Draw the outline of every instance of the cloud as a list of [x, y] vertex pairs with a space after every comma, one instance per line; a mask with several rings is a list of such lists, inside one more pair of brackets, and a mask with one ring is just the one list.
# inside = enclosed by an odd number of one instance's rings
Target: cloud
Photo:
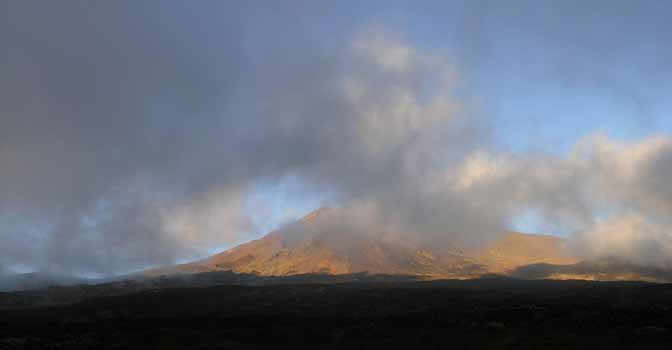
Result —
[[460, 114], [460, 105], [451, 94], [456, 83], [455, 68], [443, 58], [416, 49], [401, 37], [373, 27], [344, 36], [345, 46], [328, 54], [312, 41], [292, 36], [300, 31], [288, 26], [288, 34], [279, 34], [267, 23], [267, 13], [260, 7], [231, 8], [214, 4], [212, 10], [225, 17], [201, 18], [201, 7], [196, 14], [205, 28], [191, 28], [192, 11], [171, 5], [148, 17], [157, 10], [145, 5], [69, 3], [43, 6], [30, 2], [8, 5], [8, 17], [3, 22], [8, 54], [3, 69], [0, 128], [0, 227], [3, 239], [0, 262], [5, 266], [25, 266], [57, 273], [111, 274], [199, 255], [213, 247], [236, 243], [257, 232], [245, 203], [258, 186], [294, 176], [307, 188], [334, 195], [334, 200], [342, 206], [375, 205], [389, 219], [404, 211], [393, 223], [409, 228], [423, 221], [437, 233], [443, 223], [430, 220], [439, 205], [458, 208], [457, 198], [423, 193], [422, 173], [456, 161], [463, 149], [469, 149], [479, 126]]
[[670, 257], [672, 250], [672, 236], [669, 230], [669, 224], [663, 225], [656, 220], [636, 213], [631, 213], [614, 216], [589, 228], [585, 231], [573, 238], [572, 245], [581, 255], [589, 259], [610, 258], [618, 258], [639, 265], [664, 267], [669, 268], [672, 264]]
[[550, 227], [554, 224], [564, 226], [571, 232], [570, 243], [578, 254], [589, 259], [610, 257], [621, 258], [637, 263], [669, 266], [672, 243], [672, 233], [669, 229], [672, 210], [672, 199], [665, 183], [672, 165], [672, 139], [664, 136], [652, 136], [637, 142], [624, 142], [615, 140], [601, 133], [597, 133], [580, 139], [570, 153], [565, 156], [493, 153], [481, 152], [468, 157], [460, 167], [454, 180], [457, 188], [468, 193], [481, 193], [508, 201], [508, 217], [514, 217], [516, 213], [526, 209], [533, 209], [542, 216], [544, 222]]
[[[657, 243], [667, 238], [664, 229], [672, 206], [672, 193], [665, 182], [672, 166], [669, 140], [663, 136], [628, 145], [600, 135], [585, 138], [567, 156], [507, 153], [494, 147], [491, 121], [476, 111], [463, 87], [465, 72], [445, 54], [415, 45], [403, 35], [383, 26], [358, 25], [343, 30], [342, 19], [320, 18], [318, 26], [312, 17], [320, 9], [304, 2], [274, 7], [252, 3], [244, 7], [216, 1], [198, 6], [117, 1], [113, 3], [67, 2], [48, 4], [24, 1], [8, 3], [0, 25], [4, 53], [0, 66], [0, 236], [0, 266], [24, 266], [53, 272], [112, 274], [201, 255], [210, 248], [239, 242], [258, 233], [247, 204], [258, 188], [291, 178], [310, 193], [328, 193], [330, 200], [354, 216], [352, 230], [379, 226], [426, 244], [479, 244], [499, 234], [516, 215], [528, 208], [539, 210], [545, 222], [562, 224], [575, 232], [587, 256], [602, 255], [605, 249], [592, 249], [593, 236], [618, 227], [644, 227]], [[345, 6], [332, 9], [344, 18], [359, 13]], [[495, 50], [485, 30], [481, 30], [488, 50]], [[620, 240], [643, 239], [638, 235], [623, 234]], [[479, 28], [490, 16], [476, 16]], [[628, 256], [618, 243], [612, 251]]]
[[[242, 221], [228, 220], [219, 238], [205, 233], [201, 239], [174, 233], [164, 227], [166, 212], [182, 217], [184, 203], [206, 203], [219, 209], [198, 214], [213, 220], [238, 213], [239, 193], [247, 187], [245, 178], [257, 169], [246, 169], [236, 153], [230, 125], [237, 122], [222, 115], [240, 68], [241, 54], [231, 55], [226, 53], [240, 51], [240, 39], [231, 35], [241, 25], [236, 19], [236, 9], [220, 12], [231, 18], [218, 26], [223, 52], [215, 52], [199, 30], [181, 31], [192, 13], [171, 5], [158, 12], [148, 4], [131, 6], [131, 2], [96, 4], [72, 1], [59, 4], [29, 2], [5, 4], [6, 12], [2, 19], [3, 49], [0, 90], [0, 232], [4, 241], [0, 248], [0, 263], [8, 266], [21, 265], [54, 272], [111, 273], [175, 260], [196, 247], [226, 241], [227, 230], [245, 230]], [[212, 191], [233, 194], [215, 202], [211, 198]]]

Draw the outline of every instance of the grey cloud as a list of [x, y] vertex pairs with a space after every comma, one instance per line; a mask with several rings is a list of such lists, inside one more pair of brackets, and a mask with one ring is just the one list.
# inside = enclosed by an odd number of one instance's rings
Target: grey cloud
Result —
[[[0, 212], [0, 266], [20, 265], [56, 272], [111, 274], [196, 256], [212, 247], [239, 242], [256, 229], [244, 205], [256, 185], [294, 176], [309, 190], [333, 194], [333, 201], [347, 209], [369, 208], [372, 224], [385, 226], [428, 243], [479, 243], [497, 234], [522, 207], [536, 206], [552, 220], [564, 221], [580, 230], [594, 224], [593, 180], [583, 179], [592, 166], [580, 166], [568, 160], [521, 155], [519, 160], [505, 160], [509, 173], [489, 181], [470, 179], [465, 168], [479, 151], [495, 153], [496, 127], [472, 105], [468, 75], [490, 64], [488, 57], [504, 57], [492, 36], [497, 28], [508, 28], [509, 11], [490, 3], [483, 14], [477, 6], [458, 2], [459, 14], [470, 14], [454, 33], [452, 25], [437, 26], [463, 50], [455, 62], [444, 52], [432, 52], [388, 27], [368, 24], [381, 12], [375, 3], [357, 7], [350, 4], [322, 6], [307, 2], [259, 3], [201, 2], [197, 5], [168, 1], [63, 2], [5, 1], [0, 26], [3, 54], [0, 58]], [[669, 157], [662, 153], [643, 164], [630, 193], [612, 199], [618, 204], [633, 199], [642, 209], [669, 212], [669, 194], [662, 190]], [[549, 33], [558, 44], [575, 34], [562, 35], [552, 23]], [[516, 31], [535, 26], [535, 16], [525, 16], [527, 27], [512, 27]], [[437, 13], [453, 13], [440, 3], [432, 4]], [[393, 9], [412, 9], [410, 5], [394, 4]], [[612, 39], [602, 46], [617, 45]]]
[[[450, 95], [455, 86], [453, 67], [444, 58], [416, 50], [404, 40], [376, 27], [341, 34], [343, 46], [327, 52], [301, 33], [302, 24], [286, 26], [287, 35], [274, 33], [286, 14], [270, 16], [266, 9], [241, 6], [228, 13], [228, 6], [199, 7], [196, 14], [178, 5], [158, 9], [147, 3], [138, 6], [123, 2], [108, 4], [78, 2], [44, 5], [29, 2], [9, 4], [7, 58], [3, 91], [0, 147], [2, 154], [3, 264], [19, 264], [52, 271], [112, 273], [197, 255], [209, 247], [241, 241], [243, 233], [255, 230], [245, 210], [245, 198], [256, 183], [294, 175], [313, 188], [335, 193], [339, 204], [373, 203], [389, 217], [400, 211], [409, 216], [394, 218], [408, 230], [422, 222], [425, 228], [412, 231], [437, 231], [445, 223], [429, 220], [439, 211], [456, 211], [455, 220], [466, 214], [451, 193], [417, 196], [423, 173], [457, 161], [472, 144], [479, 127], [459, 113], [459, 103]], [[465, 220], [463, 232], [470, 231]], [[218, 15], [201, 13], [207, 9]]]
[[[232, 143], [214, 143], [221, 138], [226, 140], [227, 120], [218, 114], [218, 104], [224, 104], [237, 77], [240, 57], [239, 41], [234, 35], [240, 28], [236, 14], [220, 9], [222, 24], [217, 26], [223, 49], [200, 37], [197, 29], [186, 32], [184, 26], [196, 18], [178, 8], [160, 9], [148, 3], [138, 4], [131, 2], [99, 3], [69, 1], [61, 3], [7, 2], [3, 26], [6, 39], [3, 43], [2, 117], [0, 121], [0, 179], [0, 207], [4, 216], [2, 255], [7, 265], [22, 264], [36, 268], [82, 272], [114, 272], [147, 264], [170, 261], [183, 253], [182, 243], [163, 234], [158, 211], [186, 197], [196, 197], [216, 186], [242, 186], [240, 175], [227, 173], [218, 163], [225, 163], [235, 156]], [[217, 179], [209, 178], [214, 164], [221, 170]], [[187, 23], [174, 23], [178, 17]]]

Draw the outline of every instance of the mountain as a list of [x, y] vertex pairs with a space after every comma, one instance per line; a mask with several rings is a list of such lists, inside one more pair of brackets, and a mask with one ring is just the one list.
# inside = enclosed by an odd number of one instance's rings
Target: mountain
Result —
[[555, 237], [509, 232], [480, 250], [469, 250], [454, 246], [435, 248], [424, 247], [397, 236], [381, 231], [368, 234], [358, 234], [318, 229], [320, 222], [337, 213], [337, 209], [321, 208], [309, 214], [294, 225], [279, 231], [274, 231], [259, 239], [238, 246], [200, 261], [166, 268], [153, 269], [145, 272], [146, 276], [153, 276], [220, 271], [228, 271], [266, 276], [281, 276], [314, 273], [333, 274], [345, 274], [365, 272], [372, 274], [411, 275], [429, 278], [474, 278], [490, 273], [506, 273], [520, 266], [538, 263], [571, 264], [577, 262], [565, 251], [563, 239]]
[[475, 277], [485, 272], [478, 262], [461, 254], [456, 250], [445, 251], [440, 254], [429, 252], [402, 240], [385, 234], [375, 235], [364, 235], [341, 232], [337, 235], [317, 230], [312, 231], [317, 222], [334, 209], [322, 208], [304, 217], [296, 227], [300, 230], [307, 231], [299, 234], [294, 231], [275, 231], [261, 238], [241, 245], [203, 260], [165, 269], [150, 270], [146, 274], [151, 276], [178, 273], [186, 273], [216, 271], [231, 271], [239, 273], [249, 273], [267, 276], [277, 276], [313, 273], [334, 274], [345, 274], [363, 272], [374, 274], [391, 274], [436, 277]]

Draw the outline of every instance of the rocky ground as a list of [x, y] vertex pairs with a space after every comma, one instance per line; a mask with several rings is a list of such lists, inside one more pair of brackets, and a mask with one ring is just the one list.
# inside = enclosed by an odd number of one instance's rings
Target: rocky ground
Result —
[[202, 349], [274, 347], [310, 348], [394, 348], [402, 346], [420, 346], [424, 348], [545, 349], [592, 349], [596, 348], [669, 349], [672, 343], [672, 285], [635, 282], [532, 281], [494, 277], [473, 280], [429, 281], [360, 280], [340, 281], [292, 281], [272, 283], [149, 289], [122, 295], [94, 298], [66, 305], [6, 309], [0, 312], [0, 349], [124, 349], [141, 347], [145, 349]]

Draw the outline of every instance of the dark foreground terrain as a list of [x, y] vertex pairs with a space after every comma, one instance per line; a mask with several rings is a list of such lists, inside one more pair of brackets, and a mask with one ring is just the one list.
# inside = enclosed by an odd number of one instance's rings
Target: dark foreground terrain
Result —
[[441, 349], [621, 349], [672, 349], [672, 285], [628, 282], [531, 281], [496, 277], [464, 281], [348, 281], [339, 283], [321, 282], [246, 284], [148, 289], [126, 294], [91, 298], [68, 305], [17, 307], [0, 310], [0, 349], [205, 349], [290, 347], [295, 348], [396, 348], [410, 346]]

